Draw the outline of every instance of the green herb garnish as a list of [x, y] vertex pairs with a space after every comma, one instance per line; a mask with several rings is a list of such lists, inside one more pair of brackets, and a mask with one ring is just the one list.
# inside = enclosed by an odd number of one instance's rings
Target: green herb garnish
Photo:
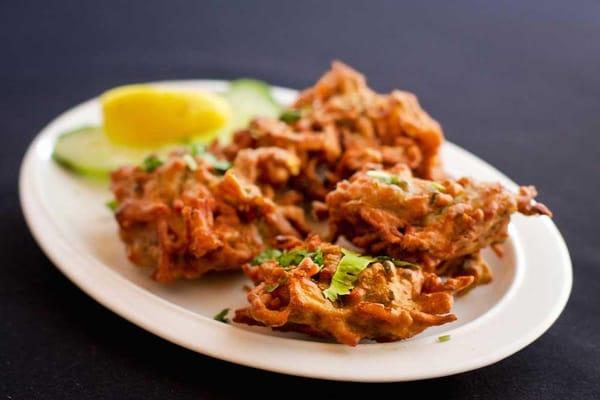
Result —
[[323, 291], [325, 297], [332, 301], [336, 301], [339, 296], [349, 294], [354, 287], [360, 273], [377, 259], [369, 256], [362, 256], [356, 253], [346, 249], [342, 249], [343, 255], [335, 273], [333, 276], [329, 287]]
[[145, 158], [142, 164], [142, 169], [146, 172], [153, 172], [156, 168], [160, 167], [163, 163], [156, 155], [153, 154]]
[[190, 150], [191, 156], [198, 156], [205, 160], [217, 173], [224, 174], [232, 166], [230, 162], [226, 160], [222, 160], [217, 158], [214, 154], [207, 152], [204, 146], [205, 145], [197, 144], [190, 145]]
[[440, 192], [444, 192], [446, 191], [445, 187], [441, 184], [437, 182], [431, 182], [431, 187], [435, 190], [439, 191]]
[[229, 313], [230, 308], [226, 308], [222, 310], [213, 317], [214, 320], [219, 321], [224, 323], [228, 323], [230, 319], [226, 318], [228, 313]]
[[441, 343], [449, 341], [451, 339], [451, 335], [441, 335], [443, 336], [439, 336], [437, 340]]
[[404, 190], [408, 190], [408, 182], [405, 180], [399, 178], [398, 176], [390, 174], [386, 172], [377, 170], [372, 170], [365, 173], [370, 177], [379, 181], [383, 183], [397, 186]]
[[[212, 168], [216, 171], [221, 174], [223, 174], [228, 170], [230, 169], [232, 165], [229, 161], [216, 159], [217, 158], [212, 155], [213, 154], [207, 153], [207, 157], [209, 154], [214, 159], [213, 161], [209, 161], [211, 164]], [[206, 157], [202, 157], [205, 158], [206, 160]]]
[[296, 249], [284, 252], [277, 249], [269, 248], [264, 251], [252, 260], [251, 261], [251, 265], [258, 265], [270, 260], [276, 260], [278, 264], [284, 268], [287, 268], [291, 266], [297, 266], [308, 256], [314, 263], [321, 267], [324, 265], [324, 254], [320, 248], [312, 252], [310, 252], [305, 249]]
[[260, 254], [253, 259], [251, 260], [251, 264], [254, 265], [259, 265], [267, 261], [271, 260], [275, 260], [279, 258], [282, 254], [281, 250], [270, 248], [269, 248], [265, 250]]
[[185, 162], [189, 170], [194, 171], [196, 171], [198, 167], [197, 163], [193, 156], [189, 154], [185, 154], [183, 157], [183, 159]]
[[199, 156], [201, 154], [205, 153], [205, 146], [201, 144], [195, 143], [193, 143], [189, 145], [190, 150], [190, 154], [195, 157], [195, 156]]
[[280, 116], [280, 120], [288, 124], [292, 124], [296, 122], [301, 118], [301, 114], [300, 110], [291, 109], [283, 112]]
[[376, 259], [378, 261], [390, 261], [397, 267], [415, 269], [420, 269], [420, 265], [397, 259], [387, 256], [377, 256]]
[[309, 254], [309, 256], [313, 261], [316, 264], [321, 267], [323, 267], [324, 263], [324, 255], [321, 249], [319, 248], [314, 252]]
[[324, 262], [324, 257], [321, 249], [317, 249], [315, 252], [310, 252], [305, 249], [295, 249], [286, 252], [279, 256], [277, 260], [280, 265], [285, 268], [292, 266], [292, 265], [297, 266], [307, 257], [311, 258], [314, 263], [321, 267], [323, 266]]
[[307, 257], [309, 253], [304, 249], [297, 249], [291, 250], [286, 252], [279, 256], [277, 260], [280, 265], [285, 268], [291, 265], [299, 265], [303, 259]]
[[267, 284], [265, 287], [266, 292], [270, 293], [277, 289], [279, 287], [279, 283], [276, 283], [272, 284]]
[[112, 211], [114, 213], [116, 210], [118, 206], [118, 204], [116, 200], [114, 199], [109, 201], [108, 201], [105, 203], [106, 207]]

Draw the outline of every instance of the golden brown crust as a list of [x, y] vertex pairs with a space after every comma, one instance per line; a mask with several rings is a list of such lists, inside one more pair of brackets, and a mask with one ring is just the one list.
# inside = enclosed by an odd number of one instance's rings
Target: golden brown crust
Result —
[[300, 175], [290, 178], [290, 185], [309, 200], [323, 200], [327, 193], [335, 188], [336, 183], [367, 167], [378, 165], [390, 167], [400, 163], [409, 166], [415, 175], [426, 178], [436, 178], [441, 176], [438, 152], [444, 137], [441, 128], [420, 106], [416, 97], [409, 92], [395, 91], [387, 95], [377, 94], [367, 86], [363, 76], [349, 67], [339, 62], [334, 62], [331, 69], [313, 87], [303, 91], [291, 109], [299, 113], [299, 119], [288, 124], [274, 119], [258, 119], [253, 121], [247, 129], [237, 133], [232, 143], [222, 151], [232, 161], [241, 149], [275, 146], [293, 152], [300, 160]]
[[477, 281], [483, 283], [492, 279], [489, 271], [479, 256], [479, 251], [489, 245], [503, 242], [507, 236], [507, 229], [511, 214], [519, 211], [528, 215], [549, 213], [546, 207], [534, 202], [535, 188], [521, 188], [518, 194], [512, 194], [499, 184], [476, 183], [465, 177], [457, 181], [445, 180], [439, 183], [411, 177], [406, 168], [398, 168], [394, 170], [356, 173], [350, 180], [339, 183], [335, 191], [328, 194], [326, 201], [329, 212], [330, 229], [334, 238], [342, 234], [357, 246], [366, 249], [373, 254], [384, 254], [421, 264], [429, 271], [439, 271], [452, 270], [455, 277], [457, 271], [478, 277]]
[[250, 307], [236, 311], [235, 322], [263, 325], [286, 331], [296, 331], [318, 336], [329, 336], [344, 344], [354, 346], [363, 338], [379, 341], [392, 341], [408, 338], [429, 327], [454, 321], [457, 317], [450, 313], [452, 305], [452, 293], [470, 285], [474, 277], [466, 276], [443, 281], [434, 274], [417, 269], [398, 268], [391, 262], [375, 262], [361, 273], [351, 293], [338, 302], [332, 302], [324, 296], [323, 290], [328, 287], [342, 255], [340, 247], [322, 241], [314, 236], [297, 246], [312, 252], [320, 248], [324, 255], [324, 264], [321, 268], [307, 256], [297, 265], [285, 268], [272, 259], [259, 265], [245, 264], [243, 270], [258, 285], [247, 294]]
[[[408, 338], [431, 326], [452, 322], [457, 317], [450, 313], [454, 293], [463, 294], [476, 285], [489, 282], [493, 277], [480, 252], [486, 245], [501, 253], [499, 246], [506, 238], [510, 214], [551, 215], [549, 209], [535, 201], [535, 187], [521, 187], [515, 195], [498, 184], [480, 183], [464, 178], [455, 181], [444, 178], [438, 154], [444, 137], [440, 125], [425, 112], [414, 95], [400, 90], [380, 95], [369, 88], [363, 75], [338, 61], [314, 86], [302, 92], [288, 111], [297, 116], [284, 122], [273, 118], [256, 118], [247, 128], [235, 134], [232, 143], [223, 147], [216, 141], [206, 149], [208, 157], [232, 162], [234, 166], [221, 175], [201, 155], [192, 159], [182, 151], [172, 154], [165, 163], [149, 173], [138, 167], [123, 167], [112, 173], [112, 187], [118, 206], [115, 215], [131, 262], [154, 269], [153, 277], [160, 282], [199, 277], [208, 272], [242, 268], [257, 286], [248, 292], [249, 307], [237, 311], [234, 321], [333, 338], [342, 343], [355, 346], [360, 340], [392, 341]], [[308, 219], [329, 221], [329, 241], [343, 236], [373, 256], [382, 256], [361, 272], [350, 292], [332, 301], [322, 293], [329, 287], [343, 255], [341, 247], [310, 235], [321, 228]], [[297, 248], [322, 252], [323, 265], [317, 265], [309, 256], [285, 268], [274, 259], [253, 266], [249, 262], [269, 245], [285, 251]], [[388, 257], [419, 264], [421, 268], [399, 268]]]
[[[146, 172], [138, 167], [123, 167], [112, 173], [112, 190], [119, 205], [115, 215], [120, 228], [120, 237], [126, 243], [129, 260], [138, 265], [154, 268], [154, 278], [161, 282], [168, 282], [178, 278], [196, 278], [211, 270], [221, 271], [238, 268], [258, 254], [273, 236], [281, 234], [301, 237], [308, 229], [301, 210], [292, 205], [280, 206], [264, 195], [256, 184], [277, 184], [284, 175], [297, 173], [297, 166], [292, 155], [281, 149], [244, 150], [232, 168], [220, 177], [202, 158], [196, 156], [197, 169], [191, 171], [182, 154], [174, 154], [161, 166], [151, 172]], [[263, 176], [263, 170], [271, 172]]]

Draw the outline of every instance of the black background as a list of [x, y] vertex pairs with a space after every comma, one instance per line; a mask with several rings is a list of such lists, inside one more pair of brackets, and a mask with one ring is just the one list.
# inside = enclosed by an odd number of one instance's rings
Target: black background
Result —
[[[368, 390], [371, 397], [439, 394], [444, 398], [598, 398], [600, 389], [600, 289], [599, 190], [600, 102], [600, 2], [560, 1], [446, 1], [405, 3], [398, 1], [282, 1], [238, 2], [82, 1], [24, 2], [0, 1], [0, 240], [2, 263], [0, 267], [0, 398], [143, 398], [147, 399], [239, 397], [247, 393], [271, 397], [295, 394], [347, 397]], [[27, 230], [18, 203], [17, 187], [18, 169], [28, 143], [44, 125], [62, 111], [113, 86], [135, 81], [183, 78], [233, 78], [247, 75], [297, 89], [310, 85], [336, 57], [363, 71], [377, 90], [386, 91], [398, 87], [417, 92], [424, 106], [443, 124], [447, 138], [487, 160], [518, 182], [537, 185], [541, 199], [555, 211], [555, 220], [570, 247], [575, 275], [573, 291], [565, 312], [545, 335], [518, 354], [487, 368], [451, 377], [420, 382], [379, 386], [329, 382], [284, 376], [225, 363], [188, 351], [153, 336], [98, 305], [64, 277], [42, 253]], [[284, 392], [274, 388], [275, 383], [284, 385]]]

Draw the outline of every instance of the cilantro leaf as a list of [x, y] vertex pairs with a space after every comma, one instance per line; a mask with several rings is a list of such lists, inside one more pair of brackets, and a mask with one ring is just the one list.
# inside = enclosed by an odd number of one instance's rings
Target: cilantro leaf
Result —
[[435, 190], [444, 193], [446, 190], [446, 188], [441, 184], [437, 182], [431, 182], [431, 187]]
[[285, 268], [292, 266], [297, 266], [307, 257], [311, 258], [314, 263], [321, 267], [324, 265], [324, 256], [322, 251], [320, 248], [312, 252], [310, 252], [305, 249], [296, 249], [288, 251], [279, 256], [277, 260], [280, 265]]
[[362, 256], [357, 253], [342, 248], [343, 256], [332, 279], [329, 287], [323, 291], [325, 297], [332, 301], [337, 300], [339, 296], [349, 294], [353, 288], [360, 273], [377, 259], [369, 256]]
[[301, 118], [301, 114], [300, 110], [298, 110], [291, 109], [283, 112], [280, 116], [280, 120], [288, 124], [292, 124], [296, 122]]
[[195, 157], [205, 153], [205, 146], [201, 144], [197, 143], [193, 143], [189, 145], [190, 149], [190, 154]]
[[251, 261], [251, 265], [258, 265], [269, 260], [276, 260], [278, 264], [284, 268], [287, 268], [291, 266], [296, 266], [302, 262], [307, 257], [311, 258], [314, 263], [321, 267], [324, 265], [324, 254], [320, 248], [312, 252], [310, 252], [305, 249], [296, 249], [283, 252], [277, 249], [269, 248], [265, 250]]
[[156, 168], [160, 167], [163, 163], [156, 155], [152, 154], [145, 158], [142, 164], [142, 169], [146, 172], [153, 172]]
[[226, 318], [228, 313], [229, 313], [230, 308], [226, 308], [222, 310], [213, 317], [214, 320], [219, 321], [224, 323], [228, 323], [230, 319]]
[[391, 176], [389, 173], [382, 171], [376, 170], [366, 171], [366, 175], [383, 183], [391, 184]]
[[279, 287], [279, 283], [276, 283], [272, 284], [267, 284], [265, 287], [266, 292], [270, 293], [277, 289]]
[[251, 260], [251, 264], [254, 265], [259, 265], [267, 261], [271, 260], [275, 260], [279, 258], [282, 254], [281, 250], [270, 248], [269, 248], [265, 250], [260, 254], [253, 259]]
[[420, 265], [397, 259], [387, 256], [377, 256], [376, 259], [378, 261], [390, 261], [397, 267], [407, 268], [414, 269], [420, 269]]
[[408, 190], [408, 181], [401, 179], [396, 175], [391, 174], [384, 171], [375, 170], [371, 170], [366, 173], [366, 175], [383, 183], [397, 186], [406, 191]]
[[303, 259], [307, 257], [310, 254], [304, 249], [295, 249], [286, 252], [279, 256], [277, 260], [279, 264], [283, 267], [288, 267], [292, 265], [296, 266], [301, 263]]
[[207, 152], [204, 146], [200, 144], [192, 144], [190, 147], [190, 152], [192, 156], [198, 156], [200, 157], [210, 164], [210, 165], [217, 173], [223, 174], [229, 169], [230, 169], [232, 165], [229, 161], [225, 160], [218, 159], [213, 153]]
[[186, 163], [187, 166], [189, 170], [194, 171], [196, 171], [198, 167], [197, 163], [193, 156], [189, 154], [185, 154], [183, 157], [183, 159]]
[[323, 267], [324, 263], [324, 256], [323, 252], [319, 247], [317, 250], [309, 254], [309, 255], [314, 263], [321, 267]]
[[449, 341], [451, 339], [451, 335], [443, 335], [438, 337], [438, 342], [442, 343], [445, 342]]
[[112, 211], [114, 213], [116, 210], [118, 206], [118, 204], [116, 200], [114, 199], [109, 201], [108, 201], [105, 203], [106, 207]]

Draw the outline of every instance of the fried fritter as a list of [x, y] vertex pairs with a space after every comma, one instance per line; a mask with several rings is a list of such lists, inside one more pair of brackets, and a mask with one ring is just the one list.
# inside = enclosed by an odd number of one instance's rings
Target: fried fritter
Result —
[[363, 339], [371, 339], [381, 342], [394, 341], [408, 338], [431, 326], [441, 325], [455, 320], [456, 316], [450, 313], [453, 301], [452, 293], [470, 285], [474, 277], [466, 276], [442, 281], [437, 275], [412, 268], [398, 268], [394, 262], [375, 260], [358, 275], [354, 287], [349, 294], [331, 302], [323, 293], [329, 287], [343, 255], [341, 247], [322, 241], [314, 235], [304, 243], [294, 240], [282, 245], [289, 250], [277, 259], [262, 260], [258, 265], [245, 264], [243, 270], [257, 286], [248, 293], [249, 308], [237, 310], [234, 321], [254, 325], [263, 325], [286, 331], [295, 331], [317, 336], [336, 338], [338, 342], [353, 346]]
[[283, 149], [266, 148], [243, 151], [233, 167], [221, 177], [205, 158], [182, 153], [173, 154], [164, 164], [149, 172], [140, 167], [122, 167], [112, 174], [112, 190], [118, 205], [115, 215], [120, 228], [121, 239], [125, 242], [129, 259], [135, 264], [155, 269], [152, 277], [161, 282], [168, 282], [178, 278], [196, 278], [211, 270], [221, 271], [238, 268], [261, 252], [270, 239], [280, 234], [302, 237], [307, 229], [303, 217], [303, 211], [292, 206], [280, 206], [264, 195], [255, 183], [266, 184], [275, 182], [284, 175], [298, 173], [297, 160]]
[[248, 128], [235, 134], [232, 143], [223, 149], [223, 153], [232, 161], [241, 149], [274, 146], [291, 151], [299, 158], [301, 173], [290, 178], [290, 187], [297, 191], [306, 200], [323, 200], [327, 193], [335, 188], [337, 182], [350, 176], [355, 172], [373, 165], [393, 166], [399, 163], [408, 165], [416, 176], [429, 179], [442, 176], [438, 154], [443, 138], [441, 128], [420, 106], [415, 96], [409, 92], [395, 91], [387, 95], [377, 94], [368, 87], [363, 76], [349, 67], [339, 62], [334, 62], [331, 70], [322, 77], [314, 87], [304, 91], [293, 106], [287, 112], [292, 118], [284, 118], [287, 123], [274, 119], [263, 118], [254, 120]]
[[477, 183], [467, 177], [455, 181], [448, 179], [438, 182], [414, 178], [407, 167], [399, 166], [392, 170], [384, 171], [376, 170], [357, 173], [350, 180], [341, 182], [326, 198], [331, 233], [333, 238], [342, 235], [371, 254], [385, 254], [420, 264], [429, 271], [452, 271], [452, 275], [469, 270], [474, 275], [489, 281], [489, 271], [485, 271], [485, 264], [478, 253], [487, 246], [502, 243], [507, 237], [507, 229], [511, 214], [519, 212], [525, 215], [551, 215], [550, 211], [542, 204], [535, 202], [536, 190], [532, 187], [521, 187], [518, 193], [512, 193], [497, 183]]
[[[457, 319], [451, 312], [454, 294], [493, 278], [480, 252], [483, 248], [504, 242], [511, 214], [551, 215], [546, 206], [535, 202], [535, 187], [521, 187], [515, 195], [496, 183], [477, 183], [467, 178], [457, 180], [445, 179], [438, 154], [444, 137], [440, 125], [423, 110], [413, 93], [398, 91], [380, 95], [369, 88], [363, 75], [336, 61], [331, 68], [312, 88], [306, 89], [280, 119], [257, 118], [247, 128], [236, 133], [228, 146], [215, 141], [203, 154], [175, 152], [163, 163], [155, 161], [148, 168], [124, 167], [112, 173], [112, 188], [118, 206], [115, 215], [131, 262], [152, 268], [155, 280], [162, 282], [201, 276], [207, 272], [242, 268], [257, 286], [248, 293], [249, 307], [236, 311], [235, 321], [325, 337], [353, 346], [364, 338], [382, 342], [408, 338], [431, 326], [444, 324]], [[329, 219], [330, 234], [325, 242], [314, 234], [306, 220], [309, 208], [317, 219]], [[342, 236], [370, 255], [362, 257], [332, 243]], [[223, 165], [228, 161], [233, 164], [227, 171]]]

